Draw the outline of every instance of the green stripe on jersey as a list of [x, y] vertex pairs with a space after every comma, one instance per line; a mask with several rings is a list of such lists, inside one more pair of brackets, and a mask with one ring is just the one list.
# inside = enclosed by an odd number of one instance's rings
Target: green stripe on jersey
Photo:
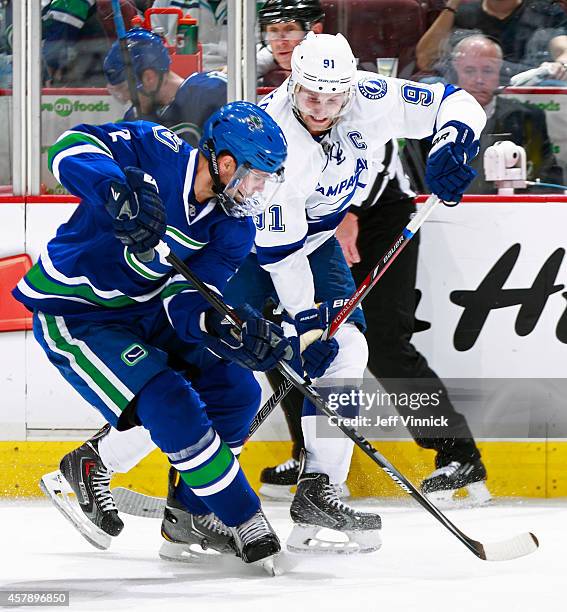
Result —
[[42, 293], [49, 294], [45, 297], [79, 297], [97, 305], [114, 308], [118, 308], [137, 303], [136, 301], [126, 295], [109, 298], [103, 298], [97, 295], [92, 288], [87, 285], [70, 286], [57, 283], [47, 277], [39, 265], [35, 264], [26, 275], [26, 280], [31, 287]]
[[194, 249], [201, 249], [208, 244], [205, 242], [200, 242], [188, 236], [182, 232], [177, 228], [168, 225], [167, 227], [166, 234], [172, 238], [177, 242], [189, 248]]
[[223, 442], [219, 450], [210, 462], [193, 470], [180, 472], [181, 476], [189, 487], [200, 487], [208, 485], [217, 479], [225, 473], [235, 459], [229, 447]]
[[55, 156], [63, 150], [75, 145], [86, 144], [90, 144], [100, 149], [104, 153], [112, 156], [110, 150], [99, 140], [87, 134], [74, 132], [66, 135], [51, 146], [48, 151], [48, 167], [51, 172], [52, 170], [52, 166]]
[[124, 257], [127, 263], [132, 269], [145, 278], [151, 280], [159, 280], [168, 273], [167, 272], [161, 273], [163, 274], [156, 273], [145, 267], [133, 256], [130, 252], [126, 246], [124, 252]]
[[196, 291], [191, 283], [184, 281], [179, 282], [174, 282], [170, 284], [161, 292], [160, 296], [162, 300], [164, 300], [169, 297], [176, 295], [184, 291], [189, 290]]
[[79, 346], [75, 344], [71, 344], [62, 334], [59, 328], [55, 316], [44, 314], [49, 336], [59, 350], [72, 356], [71, 362], [75, 362], [77, 367], [83, 371], [104, 393], [122, 412], [130, 402], [110, 381], [84, 354]]

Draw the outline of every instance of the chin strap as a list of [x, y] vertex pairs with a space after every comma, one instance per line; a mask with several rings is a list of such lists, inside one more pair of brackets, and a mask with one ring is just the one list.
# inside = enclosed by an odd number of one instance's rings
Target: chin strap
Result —
[[222, 194], [226, 186], [221, 182], [220, 178], [217, 155], [214, 149], [213, 141], [210, 139], [206, 141], [204, 148], [209, 152], [209, 156], [208, 160], [209, 164], [209, 169], [211, 176], [213, 180], [213, 192], [218, 195]]
[[221, 182], [219, 171], [218, 161], [217, 157], [212, 139], [208, 139], [204, 145], [204, 149], [209, 152], [208, 164], [209, 166], [209, 171], [213, 181], [213, 185], [212, 189], [216, 196], [218, 203], [227, 215], [231, 216], [230, 211], [231, 206], [228, 203], [228, 199], [224, 192], [226, 185]]

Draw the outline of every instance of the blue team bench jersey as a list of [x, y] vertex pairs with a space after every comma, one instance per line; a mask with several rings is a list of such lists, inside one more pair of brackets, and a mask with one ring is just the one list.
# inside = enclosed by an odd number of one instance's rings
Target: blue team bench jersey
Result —
[[[193, 146], [197, 147], [202, 131], [202, 127], [207, 118], [227, 102], [227, 76], [224, 72], [211, 71], [194, 73], [183, 81], [176, 93], [175, 97], [168, 105], [157, 108], [152, 115], [145, 118], [166, 126], [187, 142]], [[136, 116], [132, 107], [125, 113], [125, 121], [133, 120]]]

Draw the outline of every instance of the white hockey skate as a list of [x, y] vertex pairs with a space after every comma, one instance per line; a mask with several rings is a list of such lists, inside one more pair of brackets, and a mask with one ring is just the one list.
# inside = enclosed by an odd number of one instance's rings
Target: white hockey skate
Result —
[[[297, 491], [291, 506], [290, 511], [294, 526], [287, 542], [288, 550], [301, 553], [338, 553], [342, 554], [374, 552], [381, 547], [381, 517], [377, 514], [360, 512], [347, 505], [340, 500], [335, 486], [330, 484], [327, 475], [319, 473], [302, 474], [299, 481]], [[326, 540], [321, 532], [325, 529], [332, 529], [336, 538]]]

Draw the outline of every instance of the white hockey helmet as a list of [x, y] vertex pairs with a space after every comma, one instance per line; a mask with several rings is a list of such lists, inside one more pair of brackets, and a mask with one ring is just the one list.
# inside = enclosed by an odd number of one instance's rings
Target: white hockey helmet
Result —
[[357, 71], [356, 61], [349, 44], [345, 37], [341, 34], [332, 35], [309, 32], [303, 41], [295, 47], [292, 55], [291, 66], [292, 71], [289, 83], [288, 90], [294, 109], [298, 110], [296, 95], [300, 87], [314, 92], [331, 95], [345, 93], [345, 101], [337, 117], [344, 114], [349, 108], [353, 98]]

